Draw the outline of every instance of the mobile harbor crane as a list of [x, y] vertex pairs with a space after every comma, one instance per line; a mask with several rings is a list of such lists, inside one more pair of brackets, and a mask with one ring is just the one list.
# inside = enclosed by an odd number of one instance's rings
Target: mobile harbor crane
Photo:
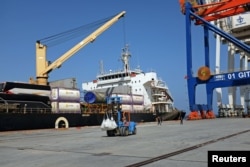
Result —
[[43, 85], [48, 85], [48, 74], [53, 70], [60, 67], [63, 63], [76, 53], [81, 49], [91, 42], [95, 42], [93, 41], [101, 34], [115, 23], [122, 17], [127, 13], [123, 11], [117, 15], [100, 27], [88, 36], [78, 43], [73, 47], [65, 53], [52, 63], [50, 64], [46, 59], [46, 54], [47, 46], [42, 44], [39, 40], [36, 43], [36, 80], [30, 78], [30, 83], [34, 84]]
[[[208, 21], [213, 21], [219, 19], [231, 16], [248, 11], [250, 8], [250, 0], [223, 0], [218, 2], [206, 4], [199, 3], [194, 0], [188, 0], [187, 2], [184, 0], [179, 0], [180, 4], [182, 13], [185, 14], [186, 22], [186, 49], [187, 71], [187, 81], [189, 101], [189, 108], [191, 112], [188, 119], [195, 120], [193, 119], [210, 118], [215, 118], [213, 111], [212, 105], [213, 95], [213, 90], [216, 88], [237, 86], [250, 84], [250, 70], [239, 71], [227, 73], [212, 74], [210, 69], [209, 52], [209, 30], [217, 34], [231, 43], [236, 46], [239, 50], [243, 52], [250, 53], [250, 47], [244, 43], [227, 33], [226, 33], [210, 23]], [[198, 69], [197, 76], [193, 76], [192, 65], [192, 57], [191, 22], [194, 21], [196, 25], [203, 25], [204, 33], [204, 39], [205, 61], [203, 66]], [[206, 84], [206, 90], [207, 104], [196, 104], [195, 100], [195, 96], [196, 86], [202, 84]]]

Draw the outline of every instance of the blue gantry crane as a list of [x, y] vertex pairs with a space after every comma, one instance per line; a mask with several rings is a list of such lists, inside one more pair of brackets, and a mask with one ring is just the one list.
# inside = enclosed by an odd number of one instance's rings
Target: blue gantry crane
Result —
[[[190, 114], [188, 119], [214, 118], [213, 110], [212, 106], [213, 98], [213, 90], [216, 88], [237, 86], [246, 85], [250, 84], [250, 70], [238, 71], [228, 73], [212, 74], [210, 69], [209, 52], [209, 31], [219, 35], [237, 47], [238, 49], [247, 53], [250, 53], [250, 47], [233, 36], [223, 31], [212, 24], [208, 21], [211, 21], [231, 16], [248, 11], [250, 8], [250, 0], [223, 0], [219, 2], [207, 4], [198, 4], [197, 1], [191, 0], [186, 1], [184, 0], [180, 0], [181, 10], [184, 15], [185, 13], [186, 27], [186, 47], [187, 77], [186, 75], [187, 82]], [[204, 64], [198, 69], [197, 76], [194, 76], [192, 66], [193, 59], [192, 50], [192, 35], [191, 31], [192, 23], [196, 25], [202, 25], [204, 32]], [[196, 86], [201, 84], [205, 84], [206, 92], [207, 104], [196, 104]]]

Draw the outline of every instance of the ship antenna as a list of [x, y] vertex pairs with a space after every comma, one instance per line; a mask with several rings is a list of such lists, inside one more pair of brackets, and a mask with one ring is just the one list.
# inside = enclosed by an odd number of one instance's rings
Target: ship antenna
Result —
[[104, 73], [104, 69], [103, 62], [101, 59], [100, 64], [100, 74], [103, 74]]
[[122, 54], [121, 58], [123, 63], [124, 69], [124, 71], [128, 72], [130, 69], [129, 62], [129, 58], [130, 60], [131, 55], [129, 51], [129, 48], [128, 43], [125, 47], [125, 48], [122, 49]]

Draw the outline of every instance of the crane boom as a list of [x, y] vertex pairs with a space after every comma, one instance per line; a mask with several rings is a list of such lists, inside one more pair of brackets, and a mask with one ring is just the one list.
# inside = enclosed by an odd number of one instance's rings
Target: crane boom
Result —
[[89, 43], [92, 42], [101, 34], [115, 23], [122, 17], [127, 13], [123, 11], [108, 21], [85, 38], [65, 53], [52, 63], [50, 65], [49, 63], [46, 59], [46, 52], [47, 48], [46, 45], [44, 45], [38, 42], [36, 44], [36, 81], [34, 81], [31, 77], [30, 79], [30, 83], [41, 85], [47, 85], [48, 81], [48, 75], [53, 69], [58, 68], [67, 60], [85, 46]]

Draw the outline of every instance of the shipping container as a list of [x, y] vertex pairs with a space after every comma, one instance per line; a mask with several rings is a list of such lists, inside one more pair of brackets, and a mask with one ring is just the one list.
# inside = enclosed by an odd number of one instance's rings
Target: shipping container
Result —
[[81, 110], [80, 103], [74, 102], [52, 102], [51, 104], [52, 108], [52, 112], [55, 113], [81, 113]]
[[51, 91], [51, 101], [66, 102], [80, 102], [80, 90], [76, 89], [60, 88], [52, 88]]
[[122, 104], [135, 104], [142, 105], [144, 102], [144, 97], [141, 95], [136, 95], [132, 94], [134, 95], [124, 94], [112, 94], [112, 97], [117, 97], [115, 96], [120, 97], [121, 97], [122, 100], [121, 101]]
[[[142, 105], [144, 102], [144, 97], [142, 95], [138, 95], [122, 94], [111, 94], [111, 97], [121, 97], [121, 103], [124, 104], [135, 104]], [[97, 103], [106, 103], [106, 101], [107, 95], [105, 93], [101, 92], [100, 92], [88, 91], [90, 92], [86, 92], [84, 96], [84, 101], [90, 104]]]
[[74, 78], [69, 78], [65, 79], [53, 81], [52, 80], [49, 84], [52, 88], [57, 87], [65, 88], [76, 89], [77, 87], [76, 79]]
[[136, 105], [122, 104], [121, 107], [122, 107], [122, 111], [133, 112], [142, 112], [144, 110], [144, 106], [142, 105]]

